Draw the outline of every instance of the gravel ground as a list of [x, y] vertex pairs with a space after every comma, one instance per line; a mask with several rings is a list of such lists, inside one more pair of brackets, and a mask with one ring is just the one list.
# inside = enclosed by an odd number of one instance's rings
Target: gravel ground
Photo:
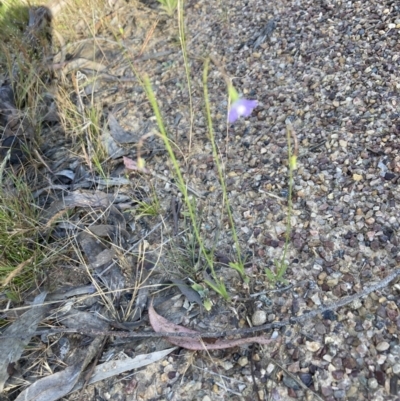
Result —
[[[216, 248], [222, 259], [234, 257], [234, 248], [229, 224], [221, 205], [222, 196], [206, 128], [202, 95], [202, 57], [212, 52], [218, 55], [237, 89], [247, 98], [257, 99], [258, 105], [251, 117], [226, 128], [226, 84], [215, 65], [210, 67], [209, 88], [216, 141], [224, 162], [229, 199], [243, 253], [248, 256], [249, 285], [245, 287], [231, 269], [219, 270], [236, 302], [223, 306], [221, 300], [212, 296], [216, 311], [185, 322], [187, 326], [215, 328], [217, 324], [231, 329], [246, 326], [257, 311], [263, 322], [281, 321], [356, 293], [390, 274], [400, 262], [399, 227], [400, 192], [398, 186], [400, 170], [399, 67], [400, 6], [394, 1], [345, 1], [290, 0], [240, 2], [199, 0], [187, 2], [187, 39], [193, 88], [194, 130], [190, 147], [189, 100], [184, 69], [177, 39], [176, 21], [162, 17], [148, 43], [145, 53], [170, 51], [168, 56], [137, 62], [138, 71], [149, 73], [170, 134], [180, 149], [177, 155], [188, 183], [205, 197], [197, 199], [197, 208], [202, 211], [202, 233], [206, 246]], [[126, 378], [111, 379], [85, 389], [85, 399], [140, 400], [358, 400], [397, 400], [400, 375], [399, 311], [400, 287], [393, 284], [335, 311], [324, 313], [299, 325], [287, 326], [278, 330], [283, 342], [277, 347], [239, 347], [227, 350], [195, 353], [183, 350]], [[149, 121], [149, 132], [156, 132], [150, 105], [140, 87], [133, 83], [108, 83], [98, 97], [105, 108], [113, 109], [120, 124], [131, 132]], [[290, 118], [299, 140], [299, 159], [294, 178], [292, 232], [288, 256], [287, 285], [278, 292], [263, 275], [266, 267], [274, 269], [274, 262], [283, 252], [287, 212], [288, 172], [285, 121]], [[125, 28], [125, 44], [135, 55], [158, 16], [155, 2], [133, 9], [124, 3], [116, 3], [121, 7], [111, 23]], [[159, 175], [172, 177], [171, 165], [158, 138], [149, 138], [145, 155], [148, 169]], [[143, 191], [149, 194], [155, 189], [163, 210], [168, 210], [172, 198], [176, 193], [173, 186], [154, 176], [137, 180]], [[171, 235], [173, 228], [171, 223], [147, 238], [150, 250], [157, 256], [162, 242]], [[110, 74], [128, 76], [133, 73], [121, 55], [110, 62]], [[159, 262], [170, 274], [178, 263], [163, 254]], [[155, 222], [150, 219], [137, 222], [136, 236]], [[132, 353], [161, 347], [159, 342], [133, 348]]]

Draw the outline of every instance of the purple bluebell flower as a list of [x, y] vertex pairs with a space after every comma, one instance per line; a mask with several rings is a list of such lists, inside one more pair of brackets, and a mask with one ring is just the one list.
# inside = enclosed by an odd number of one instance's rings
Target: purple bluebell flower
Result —
[[242, 116], [245, 117], [249, 117], [251, 114], [253, 110], [257, 105], [257, 101], [255, 100], [250, 100], [242, 98], [239, 98], [232, 103], [229, 112], [228, 119], [230, 123], [234, 123], [238, 118]]

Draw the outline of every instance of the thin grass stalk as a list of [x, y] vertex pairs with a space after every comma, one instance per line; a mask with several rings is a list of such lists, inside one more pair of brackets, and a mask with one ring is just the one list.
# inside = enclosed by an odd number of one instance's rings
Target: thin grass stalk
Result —
[[178, 17], [179, 35], [182, 52], [184, 63], [187, 82], [188, 87], [189, 101], [190, 124], [189, 129], [189, 154], [192, 146], [192, 140], [194, 119], [193, 104], [191, 83], [190, 74], [190, 70], [188, 58], [187, 53], [185, 32], [184, 19], [184, 13], [183, 0], [178, 0]]
[[285, 238], [285, 243], [283, 252], [280, 263], [280, 267], [277, 273], [277, 277], [278, 281], [282, 278], [286, 271], [288, 266], [289, 265], [285, 262], [288, 250], [291, 231], [292, 228], [291, 221], [293, 205], [292, 199], [293, 183], [293, 177], [294, 165], [292, 162], [292, 158], [293, 156], [291, 148], [291, 136], [292, 134], [291, 129], [292, 129], [290, 124], [287, 124], [286, 131], [287, 136], [288, 152], [289, 176], [289, 180], [288, 207], [288, 211], [286, 227]]
[[237, 234], [233, 217], [230, 207], [225, 180], [224, 177], [223, 169], [218, 156], [218, 152], [215, 140], [212, 121], [210, 105], [208, 90], [208, 75], [209, 59], [207, 59], [204, 66], [203, 73], [203, 88], [207, 120], [208, 128], [209, 135], [212, 146], [213, 152], [213, 156], [217, 167], [218, 175], [223, 195], [223, 203], [226, 208], [230, 224], [231, 230], [235, 245], [238, 260], [236, 264], [230, 266], [237, 270], [241, 275], [243, 279], [246, 279], [244, 268], [241, 256], [239, 240]]

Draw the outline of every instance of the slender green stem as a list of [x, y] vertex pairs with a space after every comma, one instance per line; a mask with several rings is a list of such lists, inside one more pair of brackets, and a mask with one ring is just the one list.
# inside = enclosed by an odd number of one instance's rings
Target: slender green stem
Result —
[[246, 279], [244, 268], [242, 262], [239, 240], [237, 234], [231, 209], [229, 203], [223, 169], [219, 157], [214, 135], [208, 91], [208, 79], [209, 59], [206, 59], [203, 71], [203, 86], [205, 105], [209, 135], [212, 146], [214, 160], [217, 167], [218, 175], [223, 195], [223, 203], [226, 208], [234, 241], [238, 260], [237, 263], [231, 264], [231, 267], [235, 268], [241, 275], [243, 279]]
[[189, 130], [189, 152], [191, 151], [193, 130], [194, 115], [193, 108], [193, 104], [191, 84], [190, 73], [190, 68], [187, 53], [185, 32], [184, 19], [184, 7], [183, 0], [178, 0], [178, 15], [179, 35], [182, 52], [184, 63], [185, 69], [188, 88], [189, 102], [190, 123]]
[[[285, 273], [287, 269], [286, 257], [288, 250], [291, 231], [292, 227], [291, 225], [291, 221], [293, 205], [292, 199], [293, 183], [293, 173], [295, 165], [292, 161], [293, 156], [291, 148], [291, 143], [292, 129], [291, 124], [287, 124], [286, 131], [287, 136], [288, 152], [289, 176], [289, 182], [288, 205], [288, 211], [286, 228], [285, 239], [285, 243], [283, 252], [280, 263], [280, 268], [278, 269], [277, 276], [278, 281], [282, 278]], [[296, 154], [294, 156], [298, 157]]]

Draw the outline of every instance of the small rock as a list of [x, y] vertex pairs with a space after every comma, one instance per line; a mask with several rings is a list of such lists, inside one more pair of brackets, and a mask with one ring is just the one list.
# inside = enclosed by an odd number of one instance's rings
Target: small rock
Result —
[[299, 376], [302, 382], [308, 387], [310, 387], [313, 383], [313, 379], [311, 374], [309, 373], [300, 373]]
[[300, 371], [300, 365], [299, 361], [297, 361], [293, 363], [288, 366], [287, 368], [290, 373], [296, 373]]
[[241, 367], [246, 367], [244, 366], [248, 365], [249, 361], [247, 357], [246, 356], [242, 356], [237, 362]]
[[398, 363], [394, 365], [393, 364], [392, 370], [394, 374], [399, 374], [400, 372], [400, 364]]
[[333, 393], [333, 391], [331, 387], [323, 386], [321, 388], [321, 392], [324, 397], [327, 397], [332, 395]]
[[346, 395], [345, 391], [343, 390], [335, 390], [333, 393], [334, 398], [339, 399], [344, 399]]
[[357, 386], [352, 386], [348, 391], [346, 395], [347, 395], [348, 398], [356, 396], [356, 394], [357, 394], [359, 390]]
[[368, 387], [373, 390], [378, 388], [378, 382], [375, 378], [371, 378], [369, 379], [368, 380]]
[[267, 320], [267, 315], [265, 311], [261, 310], [257, 310], [257, 311], [253, 313], [252, 318], [252, 324], [255, 326], [259, 326], [264, 324]]
[[317, 342], [310, 342], [306, 341], [306, 346], [307, 350], [311, 351], [312, 352], [316, 352], [321, 348], [321, 344]]
[[228, 361], [220, 361], [219, 365], [225, 370], [229, 370], [233, 368], [234, 366], [234, 364], [232, 362]]
[[321, 323], [317, 323], [315, 326], [315, 329], [317, 333], [323, 335], [327, 333], [327, 329], [325, 325]]
[[337, 285], [339, 281], [339, 279], [334, 277], [329, 277], [328, 279], [327, 277], [326, 283], [328, 286], [329, 287], [333, 287]]
[[376, 347], [376, 351], [377, 350], [380, 352], [387, 351], [385, 350], [389, 349], [390, 345], [388, 342], [384, 341], [383, 341], [379, 343], [378, 343]]
[[396, 177], [396, 175], [392, 173], [388, 172], [386, 174], [385, 172], [384, 179], [387, 180], [391, 180]]
[[312, 295], [311, 298], [311, 299], [314, 303], [314, 304], [318, 306], [321, 305], [321, 301], [320, 300], [319, 295], [320, 294], [316, 293]]
[[377, 380], [379, 385], [383, 386], [385, 385], [385, 381], [386, 377], [384, 373], [382, 371], [378, 370], [375, 373], [375, 377]]
[[266, 374], [268, 375], [271, 375], [275, 368], [275, 365], [271, 363], [267, 366], [266, 370]]
[[293, 379], [290, 377], [285, 375], [283, 378], [283, 383], [285, 386], [294, 390], [299, 390], [300, 388], [299, 384]]
[[343, 379], [344, 373], [344, 372], [340, 370], [336, 370], [332, 372], [332, 377], [337, 381], [339, 381]]
[[168, 377], [171, 381], [172, 380], [176, 377], [177, 373], [176, 371], [172, 371], [168, 372]]

